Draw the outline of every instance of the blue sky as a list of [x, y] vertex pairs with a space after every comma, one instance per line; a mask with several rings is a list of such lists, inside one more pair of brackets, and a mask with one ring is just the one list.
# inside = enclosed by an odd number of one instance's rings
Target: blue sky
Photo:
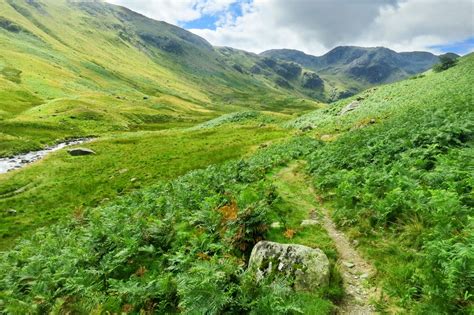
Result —
[[442, 51], [443, 52], [453, 52], [462, 55], [469, 53], [474, 51], [474, 36], [463, 41], [455, 42], [442, 45], [435, 45], [430, 47], [434, 49]]
[[239, 0], [232, 3], [224, 10], [219, 11], [212, 14], [204, 14], [199, 18], [194, 20], [182, 22], [179, 23], [181, 27], [188, 29], [203, 29], [216, 30], [217, 26], [221, 19], [227, 17], [225, 16], [230, 16], [234, 19], [238, 17], [242, 16], [242, 4], [247, 3], [251, 3], [253, 0]]

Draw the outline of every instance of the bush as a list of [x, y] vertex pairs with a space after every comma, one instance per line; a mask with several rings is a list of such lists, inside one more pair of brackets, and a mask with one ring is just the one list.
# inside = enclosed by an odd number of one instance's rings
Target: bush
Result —
[[446, 70], [456, 65], [458, 61], [457, 59], [452, 57], [443, 55], [444, 56], [440, 56], [440, 62], [433, 67], [433, 70], [436, 72], [441, 72]]

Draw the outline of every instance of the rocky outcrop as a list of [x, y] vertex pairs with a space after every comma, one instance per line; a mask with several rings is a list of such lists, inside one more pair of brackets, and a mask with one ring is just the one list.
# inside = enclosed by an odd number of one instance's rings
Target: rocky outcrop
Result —
[[282, 244], [265, 241], [261, 241], [255, 245], [252, 251], [249, 263], [248, 271], [254, 273], [259, 281], [264, 278], [279, 275], [288, 277], [293, 280], [295, 290], [304, 291], [311, 291], [328, 285], [329, 279], [329, 262], [327, 256], [319, 249], [314, 249], [306, 246], [294, 244]]
[[350, 103], [350, 104], [343, 108], [339, 114], [340, 116], [344, 115], [349, 112], [354, 110], [360, 106], [362, 104], [358, 101], [354, 101]]

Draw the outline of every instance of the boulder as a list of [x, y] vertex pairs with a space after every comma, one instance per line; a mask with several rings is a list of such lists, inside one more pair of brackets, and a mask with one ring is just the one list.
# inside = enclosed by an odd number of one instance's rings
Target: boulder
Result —
[[309, 125], [306, 126], [301, 128], [302, 133], [303, 132], [307, 132], [310, 131], [314, 129], [313, 126]]
[[319, 222], [317, 220], [311, 219], [306, 219], [308, 220], [303, 220], [301, 224], [301, 227], [312, 226], [319, 225]]
[[281, 223], [279, 222], [275, 222], [271, 223], [270, 227], [273, 229], [278, 229], [282, 227]]
[[74, 149], [69, 149], [68, 152], [71, 156], [81, 156], [97, 154], [92, 150], [87, 148], [72, 148]]
[[327, 134], [323, 135], [322, 135], [320, 139], [322, 140], [320, 141], [330, 141], [332, 138], [332, 136]]
[[7, 215], [15, 216], [17, 215], [17, 211], [13, 209], [8, 209], [5, 211]]
[[354, 101], [350, 103], [350, 104], [343, 108], [339, 114], [341, 116], [349, 112], [354, 110], [360, 106], [362, 104], [358, 101]]
[[328, 285], [330, 272], [329, 267], [329, 261], [326, 255], [319, 249], [314, 249], [306, 246], [295, 244], [283, 244], [266, 241], [261, 241], [253, 248], [249, 262], [248, 271], [254, 273], [258, 281], [262, 280], [263, 278], [275, 276], [279, 274], [288, 277], [294, 281], [294, 289], [300, 291], [311, 291]]

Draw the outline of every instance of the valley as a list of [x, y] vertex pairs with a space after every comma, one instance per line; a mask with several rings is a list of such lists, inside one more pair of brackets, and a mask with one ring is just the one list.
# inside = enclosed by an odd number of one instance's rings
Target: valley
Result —
[[[319, 57], [288, 49], [274, 49], [258, 54], [228, 47], [216, 47], [195, 34], [165, 22], [156, 21], [128, 9], [100, 1], [40, 0], [0, 0], [0, 314], [471, 314], [474, 310], [473, 289], [474, 230], [472, 212], [474, 101], [474, 54], [441, 56], [426, 52], [399, 53], [384, 47], [339, 46]], [[251, 269], [256, 249], [264, 241], [322, 251], [320, 284], [309, 283], [311, 267], [290, 250], [278, 258], [269, 250], [260, 270]], [[76, 157], [67, 151], [79, 147], [95, 153]], [[289, 257], [295, 260], [290, 267], [282, 263]], [[308, 289], [301, 289], [301, 274]]]

